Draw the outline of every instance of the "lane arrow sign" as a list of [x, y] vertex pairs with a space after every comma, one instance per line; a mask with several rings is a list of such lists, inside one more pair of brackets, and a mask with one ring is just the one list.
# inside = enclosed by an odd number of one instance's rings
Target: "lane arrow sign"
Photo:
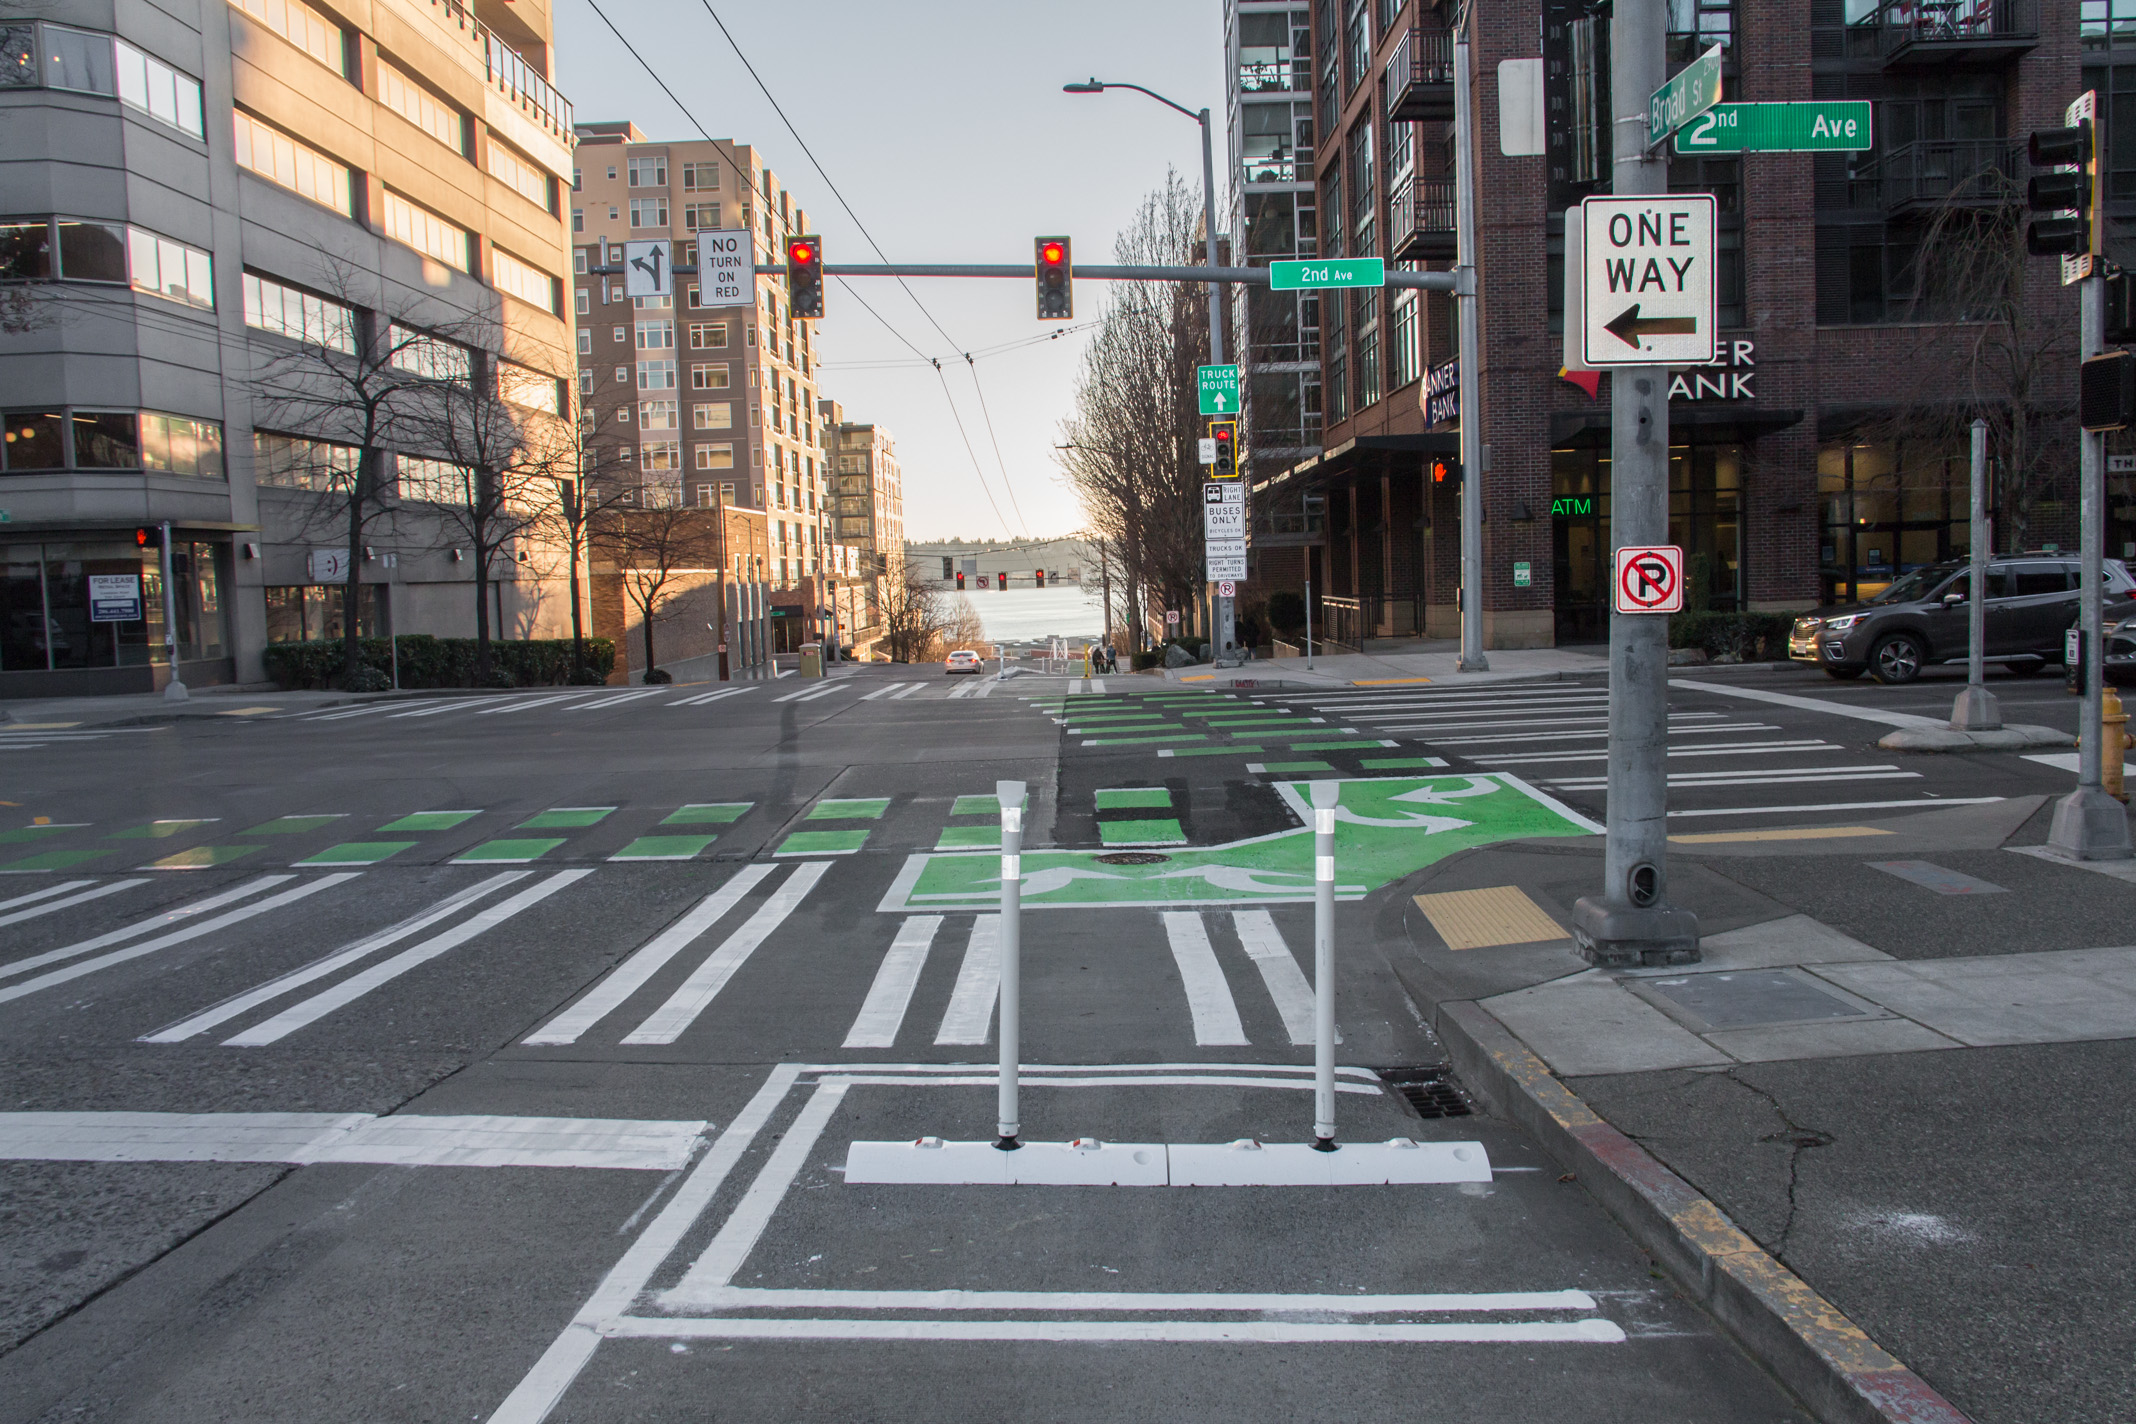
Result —
[[1605, 324], [1604, 328], [1622, 342], [1637, 349], [1643, 336], [1677, 335], [1695, 335], [1699, 329], [1696, 317], [1652, 317], [1643, 319], [1639, 318], [1640, 304], [1634, 303], [1617, 317]]

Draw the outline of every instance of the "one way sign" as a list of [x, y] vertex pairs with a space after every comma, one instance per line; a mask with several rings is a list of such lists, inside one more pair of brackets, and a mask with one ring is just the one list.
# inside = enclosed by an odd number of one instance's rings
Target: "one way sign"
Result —
[[1587, 365], [1595, 367], [1706, 364], [1716, 357], [1715, 258], [1715, 200], [1711, 194], [1590, 198], [1581, 204], [1582, 354]]

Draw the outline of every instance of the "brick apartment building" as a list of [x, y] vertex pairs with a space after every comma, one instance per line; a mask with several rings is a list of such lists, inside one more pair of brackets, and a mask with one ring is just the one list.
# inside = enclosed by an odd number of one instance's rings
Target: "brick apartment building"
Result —
[[[2113, 213], [2136, 217], [2135, 148], [2111, 143], [2119, 90], [2136, 118], [2136, 15], [2117, 1], [1969, 0], [1952, 7], [1845, 0], [1674, 0], [1669, 9], [1672, 71], [1715, 42], [1724, 44], [1726, 100], [1868, 99], [1875, 104], [1872, 152], [1672, 158], [1672, 189], [1714, 193], [1721, 218], [1720, 362], [1677, 373], [1671, 404], [1671, 533], [1704, 571], [1713, 609], [1783, 610], [1875, 592], [1903, 570], [1966, 552], [1967, 465], [1955, 415], [1974, 385], [1993, 406], [2001, 392], [1968, 356], [1990, 323], [1953, 321], [1985, 303], [1942, 286], [1952, 248], [2022, 205], [2025, 133], [2054, 124], [2082, 88], [2098, 88]], [[1608, 7], [1585, 0], [1478, 7], [1472, 46], [1481, 287], [1485, 644], [1515, 648], [1606, 637], [1610, 418], [1606, 375], [1593, 390], [1561, 377], [1564, 210], [1609, 186]], [[1318, 356], [1318, 451], [1294, 462], [1253, 453], [1255, 575], [1261, 593], [1312, 577], [1324, 627], [1337, 639], [1455, 633], [1460, 474], [1435, 483], [1430, 468], [1457, 455], [1455, 423], [1433, 419], [1456, 355], [1451, 302], [1392, 290], [1300, 301], [1297, 346]], [[1232, 0], [1227, 16], [1234, 136], [1234, 231], [1246, 234], [1244, 261], [1270, 260], [1257, 236], [1273, 194], [1238, 138], [1289, 123], [1295, 163], [1310, 163], [1314, 186], [1289, 185], [1300, 254], [1386, 257], [1393, 266], [1449, 267], [1453, 253], [1452, 49], [1445, 10], [1416, 0]], [[2019, 277], [2039, 378], [2026, 405], [2053, 454], [2001, 498], [1998, 547], [2074, 542], [2074, 300], [2040, 259]], [[1545, 152], [1506, 154], [1500, 77], [1525, 64], [1541, 68]], [[1248, 365], [1279, 355], [1289, 315], [1256, 312], [1248, 323]], [[2126, 479], [2116, 480], [2110, 554], [2136, 538]], [[1249, 385], [1247, 427], [1295, 425]], [[1290, 49], [1265, 53], [1280, 28]], [[1282, 103], [1283, 121], [1252, 112]]]

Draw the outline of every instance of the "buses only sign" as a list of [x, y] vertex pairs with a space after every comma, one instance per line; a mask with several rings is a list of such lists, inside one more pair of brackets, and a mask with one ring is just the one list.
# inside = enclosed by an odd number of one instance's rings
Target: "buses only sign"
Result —
[[1682, 549], [1676, 546], [1626, 546], [1617, 553], [1614, 608], [1618, 613], [1635, 614], [1647, 613], [1668, 614], [1681, 611], [1684, 603], [1684, 557]]

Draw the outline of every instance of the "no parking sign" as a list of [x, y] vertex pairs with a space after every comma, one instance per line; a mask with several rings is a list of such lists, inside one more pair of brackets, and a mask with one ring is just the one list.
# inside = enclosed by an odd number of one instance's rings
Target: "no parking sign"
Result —
[[1618, 613], [1675, 613], [1683, 609], [1683, 550], [1676, 546], [1627, 546], [1617, 552], [1614, 607]]

